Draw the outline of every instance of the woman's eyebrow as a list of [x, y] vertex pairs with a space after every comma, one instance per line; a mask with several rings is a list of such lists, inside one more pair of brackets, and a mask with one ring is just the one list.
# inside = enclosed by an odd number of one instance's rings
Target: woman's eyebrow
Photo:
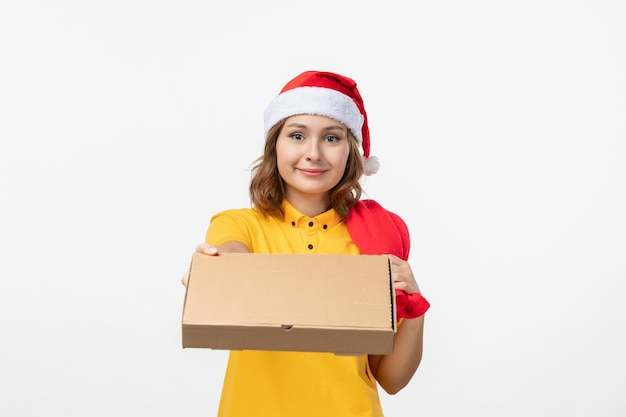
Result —
[[[323, 130], [326, 131], [339, 130], [343, 131], [344, 129], [343, 125], [338, 124], [336, 125], [332, 125], [324, 127]], [[294, 122], [294, 123], [287, 124], [286, 127], [298, 128], [303, 129], [308, 129], [309, 127], [308, 125]]]
[[297, 123], [289, 123], [291, 124], [287, 124], [286, 127], [306, 128], [308, 128], [308, 126], [303, 124]]
[[324, 130], [329, 131], [334, 130], [338, 130], [343, 131], [348, 129], [343, 126], [344, 125], [337, 124], [339, 125], [334, 125], [324, 128]]

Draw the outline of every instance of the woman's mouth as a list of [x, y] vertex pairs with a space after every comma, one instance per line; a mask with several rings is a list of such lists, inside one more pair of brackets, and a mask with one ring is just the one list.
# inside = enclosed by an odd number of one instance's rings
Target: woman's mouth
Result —
[[326, 171], [322, 169], [299, 169], [299, 170], [303, 175], [312, 177], [319, 176], [325, 173]]

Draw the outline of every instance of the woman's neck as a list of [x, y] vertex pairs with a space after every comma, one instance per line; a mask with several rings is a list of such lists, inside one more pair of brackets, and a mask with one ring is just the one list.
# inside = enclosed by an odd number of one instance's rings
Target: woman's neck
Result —
[[327, 211], [331, 208], [330, 200], [328, 194], [318, 196], [306, 195], [292, 195], [286, 196], [287, 201], [297, 210], [308, 217], [314, 217]]

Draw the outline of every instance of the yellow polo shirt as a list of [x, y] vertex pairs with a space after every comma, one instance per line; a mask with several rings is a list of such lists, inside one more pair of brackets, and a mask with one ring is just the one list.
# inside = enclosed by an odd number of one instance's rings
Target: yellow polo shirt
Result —
[[[222, 393], [218, 417], [379, 417], [383, 416], [376, 382], [370, 371], [367, 356], [344, 356], [329, 353], [261, 351], [246, 350], [230, 352]], [[232, 240], [245, 244], [254, 253], [331, 254], [359, 254], [359, 250], [352, 241], [344, 222], [333, 209], [311, 218], [300, 213], [285, 200], [283, 205], [286, 213], [284, 220], [265, 216], [252, 209], [240, 209], [224, 211], [213, 216], [206, 237], [207, 244], [219, 245]]]

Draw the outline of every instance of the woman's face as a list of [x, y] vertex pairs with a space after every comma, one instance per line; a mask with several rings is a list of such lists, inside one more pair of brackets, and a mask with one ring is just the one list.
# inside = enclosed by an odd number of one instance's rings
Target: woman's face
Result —
[[341, 179], [345, 171], [350, 150], [348, 130], [342, 123], [326, 117], [314, 115], [295, 115], [286, 120], [278, 136], [276, 144], [277, 164], [278, 171], [285, 183], [285, 196], [290, 203], [298, 202], [303, 203], [328, 199], [328, 193]]

